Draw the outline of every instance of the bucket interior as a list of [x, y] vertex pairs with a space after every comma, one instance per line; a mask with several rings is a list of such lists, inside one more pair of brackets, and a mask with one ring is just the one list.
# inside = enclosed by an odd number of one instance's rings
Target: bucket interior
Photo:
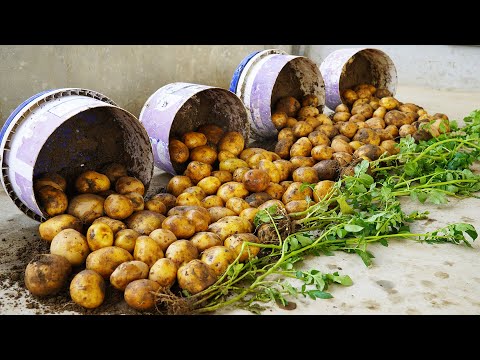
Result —
[[142, 181], [147, 189], [153, 173], [153, 156], [151, 152], [151, 146], [146, 133], [137, 119], [122, 109], [110, 107], [98, 107], [83, 111], [63, 122], [49, 137], [39, 153], [34, 166], [34, 180], [47, 172], [56, 172], [65, 177], [70, 187], [66, 192], [72, 194], [75, 178], [81, 173], [87, 170], [93, 170], [100, 171], [104, 165], [113, 162], [124, 164], [131, 175], [136, 177]]
[[[226, 131], [238, 131], [244, 136], [246, 145], [248, 143], [249, 135], [249, 126], [247, 113], [245, 108], [240, 99], [232, 93], [227, 90], [216, 88], [203, 90], [197, 93], [188, 99], [179, 109], [174, 118], [170, 131], [169, 137], [180, 139], [184, 133], [194, 131], [201, 125], [211, 123], [219, 126]], [[186, 164], [179, 164], [172, 162], [173, 167], [177, 174], [183, 173], [186, 168]]]
[[[339, 85], [340, 90], [340, 94], [343, 94], [343, 91], [361, 84], [371, 84], [378, 88], [385, 88], [394, 94], [396, 89], [396, 72], [394, 64], [388, 56], [380, 50], [372, 49], [365, 49], [352, 56], [342, 69]], [[343, 96], [341, 95], [343, 102], [345, 102]]]
[[319, 109], [322, 113], [325, 102], [325, 88], [322, 76], [318, 67], [316, 64], [307, 58], [303, 57], [296, 57], [287, 63], [279, 73], [272, 91], [271, 99], [272, 113], [278, 100], [283, 97], [290, 96], [300, 99], [306, 95], [316, 95], [319, 100]]

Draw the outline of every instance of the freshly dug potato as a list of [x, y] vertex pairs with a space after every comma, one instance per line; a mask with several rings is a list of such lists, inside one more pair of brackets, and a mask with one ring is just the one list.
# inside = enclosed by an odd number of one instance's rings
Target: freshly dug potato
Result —
[[339, 139], [344, 141], [348, 143], [349, 142], [351, 141], [350, 138], [347, 137], [341, 134], [340, 134], [336, 136], [331, 140], [333, 142], [334, 140]]
[[348, 90], [343, 91], [342, 96], [342, 102], [352, 105], [357, 99], [358, 101], [358, 96], [356, 92], [351, 89], [346, 89]]
[[116, 163], [110, 163], [103, 167], [101, 173], [105, 175], [109, 178], [111, 184], [114, 184], [118, 179], [119, 178], [124, 176], [128, 176], [128, 172], [126, 166], [122, 164]]
[[441, 119], [449, 121], [447, 120], [449, 120], [448, 116], [442, 113], [436, 113], [431, 117], [434, 119]]
[[246, 162], [248, 166], [249, 167], [253, 169], [254, 168], [258, 168], [258, 165], [261, 160], [271, 160], [270, 155], [269, 155], [265, 152], [261, 153], [255, 154], [248, 158]]
[[409, 116], [408, 117], [406, 113], [396, 110], [392, 110], [388, 112], [387, 112], [384, 118], [386, 125], [394, 125], [398, 127], [399, 129], [402, 125], [406, 125], [406, 124], [410, 125], [414, 120], [413, 118]]
[[147, 201], [144, 203], [144, 207], [148, 210], [156, 212], [161, 214], [164, 215], [167, 213], [167, 208], [166, 206], [160, 199], [156, 198], [151, 198], [151, 199]]
[[198, 210], [193, 209], [188, 211], [187, 211], [184, 216], [192, 222], [193, 222], [195, 228], [195, 232], [205, 231], [207, 230], [211, 220], [210, 213], [209, 215], [207, 210], [207, 212], [203, 212]]
[[95, 220], [92, 224], [102, 223], [108, 226], [109, 226], [113, 233], [114, 236], [118, 231], [126, 229], [126, 225], [121, 221], [109, 218], [110, 217], [108, 217], [103, 216], [96, 219]]
[[256, 215], [259, 210], [257, 208], [253, 208], [252, 207], [245, 209], [241, 212], [239, 216], [247, 220], [251, 223], [253, 224], [254, 219]]
[[65, 229], [74, 229], [81, 233], [83, 226], [82, 222], [77, 218], [71, 215], [67, 214], [62, 214], [53, 217], [47, 220], [39, 225], [39, 230], [40, 238], [46, 241], [51, 242], [54, 237], [61, 231]]
[[355, 101], [352, 105], [352, 109], [358, 106], [360, 106], [365, 105], [370, 103], [370, 99], [366, 98], [361, 98], [363, 99], [359, 99]]
[[331, 159], [334, 152], [333, 148], [329, 146], [325, 145], [319, 145], [312, 148], [311, 154], [312, 158], [316, 161], [324, 160], [328, 160]]
[[179, 239], [187, 239], [191, 237], [195, 234], [195, 224], [189, 219], [184, 215], [169, 215], [163, 222], [161, 225], [161, 229], [169, 230]]
[[270, 182], [268, 186], [265, 190], [265, 194], [266, 193], [272, 197], [270, 198], [277, 199], [281, 199], [282, 196], [285, 191], [282, 185], [281, 185], [277, 183]]
[[116, 192], [120, 194], [124, 194], [132, 192], [136, 192], [143, 196], [145, 193], [145, 188], [143, 183], [138, 179], [134, 177], [128, 176], [123, 176], [118, 179], [115, 184], [115, 188]]
[[373, 112], [374, 112], [373, 108], [367, 103], [368, 104], [358, 105], [352, 108], [352, 115], [360, 114], [364, 116], [367, 119], [371, 118], [373, 116]]
[[252, 232], [252, 224], [248, 221], [238, 216], [226, 216], [209, 225], [208, 231], [212, 232], [218, 235], [221, 239], [223, 241], [229, 236], [234, 234]]
[[205, 263], [198, 259], [194, 259], [189, 262], [181, 266], [180, 267], [177, 272], [177, 280], [179, 285], [183, 290], [187, 290], [191, 294], [196, 294], [204, 290], [216, 282], [217, 278], [215, 272]]
[[231, 181], [233, 182], [228, 182], [221, 185], [218, 190], [217, 192], [217, 196], [219, 196], [225, 203], [227, 202], [229, 198], [234, 197], [245, 198], [249, 193], [244, 184], [242, 183], [235, 182]]
[[215, 195], [210, 195], [201, 201], [201, 206], [208, 209], [208, 208], [215, 207], [223, 207], [225, 204], [221, 198], [219, 196]]
[[380, 99], [374, 98], [376, 99], [372, 98], [370, 102], [369, 103], [369, 104], [372, 108], [374, 111], [380, 107], [379, 100]]
[[229, 159], [233, 159], [238, 158], [234, 154], [230, 152], [225, 150], [222, 150], [218, 152], [217, 158], [219, 162], [225, 161], [225, 160]]
[[311, 166], [315, 165], [316, 161], [310, 156], [294, 156], [296, 157], [291, 157], [290, 160], [289, 160], [293, 167], [292, 166], [292, 171], [299, 167], [306, 166]]
[[106, 247], [94, 251], [89, 254], [86, 259], [86, 269], [94, 271], [99, 274], [104, 278], [109, 278], [118, 265], [125, 262], [133, 260], [133, 256], [126, 250], [122, 248], [114, 246]]
[[232, 181], [237, 182], [243, 182], [243, 178], [246, 172], [250, 170], [250, 168], [248, 167], [240, 167], [235, 170], [233, 174]]
[[206, 194], [203, 190], [202, 188], [197, 185], [198, 186], [193, 186], [186, 189], [185, 189], [183, 193], [187, 193], [195, 196], [199, 201], [203, 200], [206, 196]]
[[237, 156], [244, 150], [245, 144], [245, 140], [240, 132], [230, 131], [231, 132], [226, 132], [219, 142], [218, 147], [219, 150], [224, 150], [228, 151]]
[[[184, 175], [189, 177], [192, 181], [195, 185], [196, 184], [201, 180], [211, 175], [212, 167], [210, 164], [205, 163], [198, 161], [191, 161], [187, 166], [186, 171], [185, 169]], [[177, 197], [177, 201], [180, 194], [176, 195]]]
[[308, 134], [308, 138], [312, 145], [313, 146], [325, 145], [328, 146], [330, 145], [330, 141], [329, 137], [324, 134], [323, 132], [316, 130]]
[[207, 138], [207, 142], [213, 144], [213, 145], [217, 145], [224, 133], [223, 129], [219, 126], [214, 124], [205, 124], [200, 126], [197, 130], [197, 132], [203, 133], [206, 137]]
[[26, 268], [24, 277], [25, 285], [32, 295], [41, 297], [56, 294], [65, 286], [72, 269], [70, 262], [62, 256], [53, 254], [37, 254], [28, 264]]
[[159, 213], [148, 210], [142, 210], [134, 213], [129, 217], [125, 221], [128, 228], [136, 231], [141, 235], [148, 235], [154, 230], [162, 227], [162, 223], [165, 219], [165, 216]]
[[204, 208], [201, 206], [177, 206], [171, 209], [170, 209], [168, 213], [167, 214], [168, 216], [177, 215], [186, 215], [187, 212], [191, 210], [196, 210], [203, 213], [205, 217], [209, 218], [209, 215], [208, 210]]
[[201, 261], [208, 265], [213, 271], [219, 277], [225, 273], [230, 264], [234, 262], [236, 258], [236, 254], [233, 250], [228, 248], [225, 246], [218, 245], [209, 248], [204, 251], [201, 257]]
[[417, 115], [419, 115], [419, 117], [423, 115], [428, 115], [428, 112], [424, 109], [422, 108], [417, 111]]
[[332, 194], [334, 190], [333, 190], [335, 183], [334, 181], [328, 180], [324, 180], [319, 182], [315, 185], [315, 186], [313, 190], [313, 198], [315, 202], [318, 202], [325, 198], [328, 195]]
[[290, 161], [282, 159], [277, 160], [273, 161], [273, 163], [279, 172], [280, 177], [280, 181], [283, 181], [289, 178], [294, 169], [293, 165]]
[[217, 155], [218, 155], [215, 149], [208, 145], [204, 145], [202, 146], [196, 147], [190, 151], [190, 160], [195, 161], [199, 161], [212, 165], [217, 159]]
[[133, 206], [134, 212], [137, 212], [145, 209], [145, 204], [143, 196], [139, 193], [135, 192], [131, 192], [123, 194], [126, 197], [132, 202]]
[[160, 288], [160, 284], [152, 280], [148, 279], [140, 279], [130, 282], [126, 287], [124, 293], [124, 298], [126, 303], [131, 307], [135, 309], [140, 311], [144, 311], [149, 310], [155, 307], [156, 299], [155, 294]]
[[273, 113], [271, 118], [273, 125], [274, 123], [275, 128], [279, 130], [285, 127], [287, 123], [288, 115], [284, 112], [276, 112], [274, 113]]
[[375, 93], [375, 95], [376, 97], [382, 99], [380, 98], [391, 97], [392, 95], [392, 93], [387, 89], [382, 88], [378, 88]]
[[284, 189], [285, 192], [291, 184], [292, 182], [293, 184], [293, 180], [288, 180], [290, 181], [282, 181], [280, 184]]
[[362, 128], [364, 129], [359, 129], [353, 138], [354, 141], [359, 141], [365, 144], [379, 145], [381, 141], [380, 137], [373, 129], [367, 128]]
[[350, 139], [354, 136], [358, 129], [358, 126], [353, 122], [349, 122], [351, 121], [344, 123], [342, 123], [340, 124], [339, 129], [340, 134], [344, 135], [345, 136]]
[[189, 131], [191, 132], [187, 132], [182, 135], [182, 141], [186, 146], [189, 150], [193, 149], [197, 147], [202, 146], [207, 144], [207, 138], [205, 134], [199, 132]]
[[323, 160], [317, 163], [313, 166], [314, 168], [317, 172], [319, 180], [334, 180], [338, 179], [340, 166], [337, 160], [331, 159], [333, 160]]
[[258, 210], [261, 211], [267, 209], [271, 207], [276, 207], [282, 209], [286, 208], [285, 207], [284, 203], [280, 200], [276, 199], [272, 199], [265, 202], [258, 207]]
[[250, 208], [250, 206], [244, 199], [236, 197], [231, 197], [233, 198], [228, 199], [226, 203], [225, 207], [231, 210], [237, 214], [235, 215], [239, 215], [244, 209]]
[[340, 112], [350, 112], [350, 110], [348, 106], [346, 104], [342, 103], [343, 104], [339, 104], [335, 109], [335, 113]]
[[321, 117], [320, 119], [318, 114], [316, 117], [307, 117], [305, 120], [305, 122], [311, 126], [312, 130], [312, 131], [310, 131], [305, 135], [303, 136], [306, 136], [311, 132], [313, 131], [314, 128], [323, 124], [323, 121]]
[[412, 103], [405, 103], [401, 105], [400, 105], [398, 109], [401, 111], [406, 112], [412, 112], [418, 115], [417, 113], [421, 108], [418, 106]]
[[385, 131], [387, 131], [392, 137], [392, 139], [397, 137], [399, 135], [398, 128], [394, 125], [389, 125], [385, 127]]
[[177, 239], [177, 238], [173, 232], [169, 230], [165, 229], [156, 229], [150, 233], [149, 237], [155, 241], [160, 247], [164, 254], [169, 245], [178, 240]]
[[374, 111], [373, 116], [373, 117], [378, 118], [382, 118], [382, 120], [387, 112], [387, 109], [385, 107], [381, 106]]
[[360, 146], [365, 145], [362, 142], [358, 141], [353, 141], [349, 142], [349, 144], [352, 148], [354, 151], [358, 149]]
[[113, 219], [122, 220], [128, 217], [132, 214], [134, 210], [134, 206], [132, 201], [127, 197], [123, 195], [119, 194], [112, 194], [107, 197], [104, 202], [104, 210], [107, 216]]
[[218, 171], [213, 171], [211, 174], [211, 176], [213, 176], [219, 179], [222, 184], [232, 181], [233, 175], [229, 171], [225, 171], [217, 170]]
[[293, 172], [292, 177], [294, 182], [307, 183], [314, 183], [318, 182], [318, 175], [316, 170], [312, 167], [299, 167]]
[[173, 194], [165, 193], [160, 193], [153, 196], [152, 199], [157, 199], [159, 200], [166, 206], [167, 210], [167, 211], [176, 206], [176, 198]]
[[33, 186], [35, 192], [37, 192], [42, 188], [47, 185], [52, 187], [63, 192], [65, 192], [64, 191], [60, 185], [53, 181], [49, 179], [40, 178], [40, 179], [35, 180]]
[[246, 161], [248, 158], [256, 154], [260, 153], [264, 153], [268, 150], [266, 150], [262, 148], [254, 147], [250, 147], [252, 148], [246, 148], [242, 151], [238, 157], [242, 160]]
[[229, 209], [225, 207], [218, 206], [214, 206], [207, 209], [210, 215], [212, 223], [213, 223], [224, 217], [229, 216], [234, 216], [237, 214], [236, 213]]
[[172, 260], [179, 267], [185, 263], [187, 263], [193, 259], [197, 259], [199, 254], [197, 249], [195, 245], [191, 241], [181, 239], [183, 240], [178, 240], [171, 244], [167, 249], [165, 253], [165, 257]]
[[280, 180], [280, 173], [279, 171], [273, 162], [265, 159], [260, 161], [258, 165], [258, 169], [265, 172], [269, 178], [270, 183], [271, 182], [278, 183]]
[[406, 137], [407, 135], [411, 135], [415, 134], [417, 130], [414, 125], [410, 125], [406, 124], [407, 125], [402, 125], [399, 129], [399, 136], [402, 137]]
[[292, 128], [292, 130], [294, 134], [297, 138], [299, 138], [307, 136], [312, 132], [314, 128], [308, 123], [305, 121], [298, 121]]
[[290, 156], [290, 150], [294, 142], [293, 140], [289, 139], [281, 139], [276, 143], [275, 148], [275, 153], [278, 154], [281, 159], [288, 159]]
[[359, 98], [360, 99], [370, 99], [372, 95], [369, 89], [363, 88], [356, 90], [357, 95]]
[[259, 169], [252, 169], [247, 171], [244, 175], [242, 180], [246, 190], [252, 192], [262, 192], [267, 188], [270, 181], [270, 176], [266, 171]]
[[284, 97], [278, 100], [275, 106], [275, 111], [278, 112], [284, 112], [290, 117], [295, 117], [297, 113], [301, 107], [301, 105], [299, 101], [293, 97], [289, 96], [290, 97]]
[[317, 97], [316, 96], [312, 94], [308, 94], [303, 97], [301, 103], [302, 107], [313, 106], [311, 107], [316, 107], [319, 105], [319, 101]]
[[333, 117], [333, 121], [336, 123], [341, 122], [345, 122], [349, 120], [352, 115], [351, 116], [350, 112], [336, 112]]
[[248, 168], [249, 166], [247, 162], [237, 158], [232, 158], [234, 159], [228, 159], [223, 161], [219, 163], [219, 169], [222, 170], [227, 171], [233, 174], [236, 169], [245, 167]]
[[340, 139], [337, 138], [332, 140], [331, 147], [333, 149], [334, 153], [337, 152], [345, 152], [351, 154], [353, 154], [353, 150], [347, 141]]
[[206, 196], [207, 195], [215, 195], [222, 183], [219, 178], [218, 178], [214, 176], [209, 176], [204, 178], [197, 183], [197, 187], [200, 187], [205, 195], [202, 199], [198, 200], [203, 200]]
[[234, 252], [236, 256], [239, 256], [239, 262], [243, 262], [249, 259], [251, 259], [258, 255], [260, 247], [253, 245], [242, 245], [245, 243], [260, 243], [258, 237], [253, 234], [249, 233], [238, 233], [232, 235], [225, 239], [224, 246], [228, 248]]
[[105, 296], [105, 289], [106, 287], [104, 279], [99, 274], [94, 271], [86, 269], [75, 275], [70, 284], [69, 290], [72, 300], [77, 304], [88, 309], [93, 309], [98, 307], [103, 303]]
[[149, 268], [159, 259], [164, 257], [164, 253], [159, 244], [155, 240], [148, 236], [142, 235], [136, 239], [133, 255], [135, 260], [141, 261], [148, 265]]
[[303, 156], [309, 156], [311, 152], [312, 148], [312, 144], [308, 138], [309, 137], [302, 137], [297, 140], [292, 146], [290, 150], [290, 157]]
[[315, 127], [315, 131], [319, 131], [324, 134], [330, 139], [337, 135], [339, 133], [337, 129], [332, 125], [323, 124], [316, 128]]
[[[64, 191], [65, 192], [67, 188], [67, 183], [65, 178], [59, 174], [57, 173], [50, 172], [44, 174], [37, 180], [34, 182], [45, 182], [46, 185], [51, 185], [56, 184], [60, 190]], [[34, 186], [34, 190], [36, 191], [39, 189]]]
[[128, 284], [135, 280], [144, 279], [148, 278], [149, 274], [149, 266], [142, 261], [132, 260], [133, 261], [128, 261], [121, 264], [116, 268], [110, 276], [110, 282], [112, 286], [121, 291], [124, 291]]
[[172, 260], [167, 258], [162, 258], [157, 260], [154, 265], [150, 269], [148, 276], [149, 280], [157, 282], [162, 288], [170, 288], [175, 282], [177, 278], [177, 273], [178, 267], [176, 263]]
[[112, 246], [114, 242], [114, 236], [113, 232], [109, 226], [104, 223], [98, 222], [89, 226], [87, 233], [87, 242], [89, 247], [91, 251], [94, 251], [105, 247]]
[[74, 185], [78, 193], [96, 193], [110, 189], [111, 184], [109, 179], [106, 175], [99, 173], [95, 171], [88, 170], [79, 175], [76, 179]]
[[47, 215], [52, 217], [58, 215], [63, 214], [67, 210], [68, 206], [68, 199], [65, 193], [61, 190], [50, 185], [45, 185], [37, 191], [37, 195], [39, 198], [44, 211]]
[[312, 198], [312, 190], [310, 187], [302, 186], [304, 185], [300, 182], [296, 182], [294, 181], [287, 189], [284, 194], [283, 193], [282, 200], [283, 204], [286, 204], [291, 201], [296, 200], [304, 200], [308, 197]]
[[292, 144], [296, 139], [296, 138], [291, 127], [287, 128], [285, 128], [279, 131], [278, 135], [277, 136], [278, 141], [283, 140], [288, 140], [292, 141]]
[[367, 144], [362, 146], [357, 150], [355, 151], [354, 156], [358, 158], [365, 158], [365, 157], [371, 160], [376, 160], [381, 156], [383, 152], [381, 148], [379, 146], [371, 144]]
[[170, 158], [172, 162], [181, 164], [187, 162], [190, 156], [190, 152], [189, 149], [184, 143], [177, 139], [171, 139], [170, 138], [168, 147], [169, 151]]
[[134, 251], [135, 244], [136, 240], [140, 235], [139, 233], [131, 229], [125, 229], [119, 231], [115, 234], [114, 245], [114, 246], [122, 248], [126, 250], [131, 253]]
[[380, 145], [380, 147], [386, 151], [391, 155], [393, 155], [398, 154], [400, 150], [398, 144], [398, 143], [393, 140], [384, 140]]
[[348, 165], [352, 162], [353, 158], [352, 154], [345, 152], [335, 152], [332, 157], [332, 158], [338, 162], [341, 167], [347, 166]]
[[386, 126], [384, 119], [379, 117], [373, 117], [365, 121], [369, 128], [376, 129], [384, 129]]
[[69, 261], [72, 266], [78, 266], [82, 264], [85, 260], [90, 252], [87, 240], [86, 240], [85, 236], [76, 230], [72, 229], [64, 229], [57, 234], [52, 240], [50, 246], [50, 253], [53, 254], [65, 257]]
[[294, 200], [285, 204], [285, 208], [287, 212], [287, 213], [291, 214], [292, 213], [302, 212], [306, 210], [309, 206], [310, 203], [305, 200]]
[[[271, 195], [265, 192], [259, 192], [257, 193], [253, 193], [245, 198], [245, 200], [250, 206], [254, 208], [259, 206], [265, 202], [272, 199]], [[230, 215], [234, 215], [236, 214], [232, 214]]]
[[380, 103], [379, 101], [380, 106], [381, 106], [385, 107], [387, 111], [393, 110], [399, 107], [400, 105], [400, 103], [394, 98], [390, 96], [388, 97], [386, 97], [380, 98]]
[[197, 249], [199, 253], [203, 252], [205, 250], [214, 246], [223, 245], [223, 242], [217, 234], [210, 232], [197, 232], [190, 240], [190, 241]]
[[200, 206], [201, 202], [198, 198], [198, 197], [191, 193], [187, 193], [185, 192], [177, 196], [176, 201], [176, 206]]

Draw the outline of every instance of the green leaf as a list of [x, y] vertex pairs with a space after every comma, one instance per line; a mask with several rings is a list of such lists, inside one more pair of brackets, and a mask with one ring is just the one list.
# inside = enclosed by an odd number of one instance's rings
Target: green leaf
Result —
[[322, 291], [316, 290], [310, 290], [306, 293], [313, 299], [319, 298], [322, 299], [329, 299], [334, 297], [330, 294], [330, 293]]
[[345, 229], [340, 228], [338, 229], [337, 230], [337, 234], [339, 238], [344, 238], [346, 236], [347, 232]]
[[380, 244], [386, 247], [388, 247], [388, 241], [384, 238], [383, 238], [379, 240]]
[[472, 239], [473, 240], [477, 239], [478, 235], [478, 234], [474, 226], [470, 224], [464, 223], [458, 223], [454, 225], [456, 230], [467, 233]]
[[300, 234], [296, 234], [295, 236], [298, 241], [301, 245], [303, 247], [310, 245], [313, 241], [313, 239], [310, 239], [310, 238]]
[[434, 190], [430, 191], [427, 198], [428, 201], [434, 204], [444, 204], [448, 203], [448, 201], [444, 193]]
[[355, 252], [359, 255], [366, 266], [368, 267], [372, 264], [371, 257], [366, 252], [359, 249], [355, 249]]
[[342, 196], [337, 199], [338, 204], [340, 205], [340, 209], [343, 214], [353, 214], [354, 212], [353, 208], [349, 205], [348, 204], [345, 198], [345, 197]]
[[405, 173], [410, 176], [415, 175], [418, 170], [418, 163], [416, 162], [410, 162], [405, 164], [404, 169]]
[[348, 232], [354, 233], [362, 231], [365, 228], [363, 227], [358, 225], [352, 224], [346, 224], [344, 227], [344, 229]]

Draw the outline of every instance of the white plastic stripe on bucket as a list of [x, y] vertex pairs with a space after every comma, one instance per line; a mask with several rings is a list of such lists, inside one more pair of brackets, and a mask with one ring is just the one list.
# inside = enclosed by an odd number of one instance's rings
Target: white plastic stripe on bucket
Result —
[[246, 145], [248, 142], [250, 129], [248, 119], [247, 111], [241, 100], [232, 92], [222, 88], [189, 83], [175, 82], [162, 87], [150, 96], [142, 108], [139, 119], [146, 129], [151, 141], [155, 165], [159, 168], [173, 175], [181, 174], [184, 170], [182, 165], [172, 163], [169, 151], [169, 140], [171, 136], [181, 139], [181, 135], [187, 132], [196, 130], [200, 125], [209, 123], [218, 125], [226, 131], [238, 131], [244, 136]]
[[397, 72], [394, 64], [390, 57], [384, 52], [378, 49], [368, 48], [348, 48], [337, 50], [329, 54], [320, 65], [320, 70], [325, 81], [326, 93], [326, 104], [329, 109], [334, 110], [338, 105], [342, 103], [342, 94], [344, 90], [348, 89], [360, 84], [371, 84], [379, 88], [383, 88], [387, 89], [394, 95], [396, 91], [397, 81]]
[[5, 123], [0, 133], [0, 160], [2, 171], [2, 184], [5, 191], [20, 210], [37, 221], [42, 221], [48, 217], [42, 210], [34, 194], [33, 185], [34, 179], [46, 172], [58, 172], [71, 181], [81, 172], [87, 169], [97, 169], [109, 162], [123, 163], [131, 174], [141, 180], [147, 188], [153, 175], [153, 156], [146, 131], [132, 114], [120, 108], [111, 100], [104, 95], [91, 90], [78, 88], [66, 88], [43, 92], [32, 97], [20, 105], [10, 116]]
[[276, 137], [278, 132], [271, 120], [272, 108], [279, 99], [286, 96], [292, 96], [298, 98], [308, 95], [315, 95], [319, 101], [319, 110], [323, 110], [325, 99], [324, 81], [317, 65], [310, 59], [306, 57], [289, 55], [283, 51], [275, 49], [271, 49], [248, 55], [240, 64], [235, 72], [231, 83], [238, 97], [242, 100], [249, 111], [249, 120], [251, 125], [252, 137], [259, 139]]

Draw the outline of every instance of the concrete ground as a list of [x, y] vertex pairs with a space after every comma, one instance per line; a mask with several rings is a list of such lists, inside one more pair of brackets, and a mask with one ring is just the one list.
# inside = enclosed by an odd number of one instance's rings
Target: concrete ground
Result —
[[[297, 308], [293, 311], [283, 310], [273, 305], [264, 314], [430, 314], [480, 314], [480, 240], [473, 244], [473, 248], [448, 244], [432, 245], [406, 240], [389, 242], [389, 246], [373, 245], [369, 248], [375, 256], [373, 267], [366, 268], [358, 256], [339, 252], [330, 257], [313, 257], [305, 261], [305, 267], [327, 272], [338, 271], [351, 277], [354, 283], [351, 287], [333, 287], [329, 289], [335, 298], [327, 300], [296, 299]], [[20, 212], [4, 192], [0, 191], [0, 252], [0, 314], [40, 314], [44, 313], [67, 314], [79, 314], [70, 303], [53, 307], [44, 302], [39, 302], [25, 290], [22, 282], [24, 266], [35, 251], [48, 249], [38, 237], [38, 223]], [[396, 96], [400, 101], [417, 103], [432, 113], [438, 112], [445, 113], [452, 119], [462, 119], [473, 110], [480, 108], [480, 93], [466, 92], [449, 92], [420, 88], [400, 86]], [[435, 206], [413, 203], [408, 199], [401, 199], [405, 211], [421, 210], [430, 212], [429, 219], [415, 222], [411, 227], [413, 231], [424, 232], [433, 230], [453, 222], [468, 222], [480, 230], [479, 198], [462, 199], [453, 199], [446, 205]], [[121, 301], [100, 313], [131, 314], [125, 303]], [[169, 177], [156, 170], [150, 192], [155, 192]], [[225, 308], [216, 314], [250, 314], [242, 310]]]

